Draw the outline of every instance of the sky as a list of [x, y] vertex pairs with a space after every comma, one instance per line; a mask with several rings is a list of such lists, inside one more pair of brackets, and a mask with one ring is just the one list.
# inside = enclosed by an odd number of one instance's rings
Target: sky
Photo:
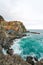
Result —
[[6, 19], [4, 20], [10, 21], [11, 20], [15, 20], [23, 22], [24, 26], [25, 24], [26, 29], [43, 29], [43, 0], [0, 0], [0, 15], [1, 15]]

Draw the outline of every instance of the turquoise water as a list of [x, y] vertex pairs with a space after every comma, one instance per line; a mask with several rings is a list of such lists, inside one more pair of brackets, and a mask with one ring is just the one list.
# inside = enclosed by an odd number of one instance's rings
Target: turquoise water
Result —
[[43, 30], [29, 30], [32, 31], [40, 32], [40, 34], [32, 34], [26, 33], [30, 36], [27, 36], [23, 38], [16, 40], [13, 42], [15, 43], [12, 47], [14, 51], [14, 54], [18, 54], [19, 55], [24, 59], [26, 59], [27, 56], [36, 56], [39, 60], [39, 58], [43, 58]]

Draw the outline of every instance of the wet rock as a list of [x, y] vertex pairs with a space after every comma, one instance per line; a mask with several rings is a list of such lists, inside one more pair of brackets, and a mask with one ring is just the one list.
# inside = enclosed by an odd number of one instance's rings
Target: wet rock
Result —
[[13, 49], [8, 49], [7, 52], [9, 55], [13, 55]]
[[26, 61], [31, 64], [34, 65], [37, 61], [38, 63], [38, 58], [37, 57], [27, 56]]
[[38, 61], [38, 58], [36, 57], [34, 57], [35, 61]]
[[26, 61], [32, 65], [34, 65], [34, 61], [32, 61], [33, 57], [29, 56], [26, 58]]
[[27, 56], [26, 61], [29, 61], [29, 59], [32, 60], [34, 58], [30, 56]]
[[0, 41], [0, 45], [5, 49], [9, 49], [9, 47], [13, 44], [13, 40], [8, 39], [10, 38], [3, 39], [3, 37]]

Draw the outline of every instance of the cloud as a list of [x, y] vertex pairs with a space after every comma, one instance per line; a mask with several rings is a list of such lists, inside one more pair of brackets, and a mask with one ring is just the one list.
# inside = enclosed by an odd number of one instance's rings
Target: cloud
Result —
[[[43, 25], [42, 27], [43, 21], [43, 0], [0, 0], [0, 15], [2, 15], [5, 19], [9, 21], [10, 20], [19, 20], [23, 21], [23, 22], [26, 27], [26, 28], [31, 29], [29, 28], [35, 29], [33, 28], [37, 29], [35, 28], [39, 29], [43, 29]], [[28, 26], [28, 27], [27, 28], [27, 26]]]

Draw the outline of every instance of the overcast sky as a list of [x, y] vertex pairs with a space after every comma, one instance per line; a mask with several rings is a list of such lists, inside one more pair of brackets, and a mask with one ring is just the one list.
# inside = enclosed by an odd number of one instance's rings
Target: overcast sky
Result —
[[43, 0], [0, 0], [0, 15], [1, 15], [6, 19], [4, 20], [9, 20], [7, 21], [12, 20], [18, 20], [22, 21], [27, 29], [43, 29]]

